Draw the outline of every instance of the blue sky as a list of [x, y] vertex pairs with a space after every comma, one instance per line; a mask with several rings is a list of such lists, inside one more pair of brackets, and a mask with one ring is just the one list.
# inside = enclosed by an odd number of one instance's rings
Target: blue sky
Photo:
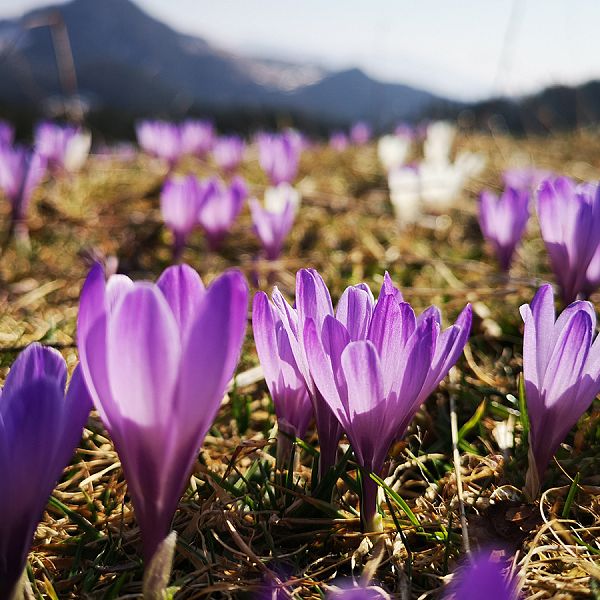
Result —
[[[145, 10], [181, 31], [202, 36], [214, 44], [233, 51], [293, 60], [309, 60], [334, 68], [358, 66], [379, 79], [409, 83], [451, 96], [468, 99], [485, 97], [495, 93], [523, 94], [553, 83], [577, 83], [600, 75], [600, 2], [595, 0], [215, 0], [134, 0]], [[0, 0], [0, 16], [16, 16], [32, 7], [46, 4], [39, 0]]]

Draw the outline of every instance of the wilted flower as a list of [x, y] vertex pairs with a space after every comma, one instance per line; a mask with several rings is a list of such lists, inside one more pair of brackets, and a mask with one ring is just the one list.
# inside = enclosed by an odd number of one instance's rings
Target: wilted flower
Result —
[[9, 123], [5, 121], [0, 120], [0, 146], [12, 145], [14, 140], [14, 130], [13, 126]]
[[364, 528], [370, 531], [375, 529], [377, 487], [367, 472], [381, 475], [387, 453], [393, 441], [401, 437], [421, 405], [447, 374], [462, 352], [470, 331], [471, 321], [471, 308], [468, 304], [453, 325], [442, 332], [440, 312], [436, 307], [430, 307], [418, 319], [409, 304], [403, 301], [400, 291], [394, 288], [387, 273], [376, 304], [368, 287], [363, 284], [347, 288], [340, 299], [335, 316], [327, 314], [320, 323], [311, 318], [305, 320], [303, 335], [309, 369], [316, 386], [339, 421], [349, 439], [358, 462], [367, 471], [362, 478], [361, 518]]
[[180, 134], [181, 154], [203, 157], [212, 149], [215, 137], [214, 126], [210, 121], [202, 120], [186, 120], [179, 125]]
[[368, 123], [360, 121], [357, 122], [351, 127], [349, 136], [352, 143], [356, 145], [363, 145], [367, 143], [371, 138], [372, 132], [371, 128]]
[[218, 167], [228, 173], [233, 171], [239, 166], [243, 159], [245, 148], [245, 142], [238, 136], [233, 135], [231, 136], [224, 136], [217, 138], [212, 149], [212, 155], [214, 160]]
[[190, 234], [198, 224], [198, 215], [203, 195], [203, 189], [196, 177], [190, 175], [184, 178], [174, 177], [167, 179], [161, 192], [160, 203], [162, 216], [168, 228], [173, 232], [174, 240], [174, 260], [179, 259]]
[[278, 185], [281, 183], [291, 183], [296, 176], [298, 169], [298, 165], [301, 151], [301, 147], [296, 136], [290, 132], [286, 132], [281, 134], [260, 134], [257, 139], [258, 143], [259, 157], [260, 166], [267, 175], [273, 185]]
[[389, 134], [381, 137], [378, 141], [377, 149], [379, 159], [384, 168], [387, 172], [400, 168], [405, 163], [411, 148], [412, 142], [411, 137]]
[[209, 245], [212, 250], [218, 249], [238, 215], [248, 194], [247, 186], [242, 178], [234, 177], [228, 186], [217, 178], [212, 178], [202, 182], [202, 196], [199, 207], [198, 220], [205, 232]]
[[479, 217], [479, 223], [484, 236], [494, 249], [501, 268], [505, 271], [509, 270], [514, 252], [525, 231], [529, 216], [529, 190], [507, 187], [500, 197], [490, 191], [485, 190], [480, 194]]
[[515, 579], [504, 577], [503, 572], [508, 566], [506, 560], [494, 560], [489, 550], [473, 555], [456, 573], [444, 596], [444, 600], [480, 600], [485, 595], [486, 600], [517, 600], [518, 596], [517, 587]]
[[178, 125], [163, 121], [143, 121], [137, 125], [136, 130], [138, 142], [143, 151], [153, 156], [166, 161], [171, 169], [176, 165], [183, 153], [181, 135], [181, 131]]
[[67, 373], [66, 363], [58, 351], [33, 343], [16, 358], [0, 393], [0, 475], [3, 485], [0, 501], [0, 598], [12, 598], [25, 567], [28, 552], [34, 533], [54, 486], [69, 462], [79, 441], [92, 404], [77, 366], [65, 397]]
[[526, 398], [530, 424], [529, 437], [529, 468], [527, 473], [526, 490], [531, 499], [537, 495], [546, 469], [552, 457], [567, 434], [590, 405], [600, 389], [600, 344], [597, 339], [592, 345], [596, 324], [595, 310], [588, 301], [576, 301], [569, 305], [556, 320], [553, 290], [548, 283], [539, 289], [530, 305], [521, 305], [520, 312], [525, 324], [523, 346], [523, 373], [525, 381]]
[[257, 199], [250, 199], [250, 207], [255, 231], [263, 246], [267, 259], [275, 260], [279, 257], [285, 239], [293, 224], [300, 201], [300, 193], [287, 183], [283, 183], [278, 186], [266, 188], [263, 207]]
[[169, 531], [171, 521], [202, 442], [217, 413], [227, 384], [234, 372], [245, 333], [248, 290], [242, 274], [236, 271], [225, 272], [206, 290], [197, 273], [186, 265], [174, 266], [165, 270], [156, 284], [148, 282], [134, 282], [122, 275], [113, 275], [107, 281], [99, 264], [90, 271], [82, 290], [78, 322], [78, 343], [83, 375], [96, 407], [117, 449], [142, 535], [145, 560], [149, 561]]
[[35, 150], [46, 160], [48, 168], [54, 172], [65, 172], [69, 173], [78, 171], [86, 161], [91, 147], [91, 135], [78, 127], [68, 125], [64, 126], [49, 122], [45, 122], [38, 125], [35, 132]]
[[[273, 293], [274, 302], [277, 298], [277, 305], [272, 304], [265, 293], [260, 291], [254, 296], [252, 320], [255, 344], [267, 385], [273, 401], [279, 429], [284, 435], [279, 437], [277, 452], [280, 464], [287, 459], [291, 442], [287, 436], [303, 438], [313, 413], [313, 408], [304, 378], [292, 349], [292, 344], [297, 343], [295, 339], [290, 340], [290, 333], [283, 323], [281, 309], [286, 305], [276, 287]], [[293, 311], [286, 316], [295, 321], [296, 315]]]
[[596, 186], [586, 184], [578, 186], [566, 176], [543, 181], [538, 190], [537, 209], [541, 231], [549, 256], [552, 269], [561, 289], [561, 294], [564, 302], [569, 303], [576, 299], [578, 295], [586, 289], [586, 272], [600, 244], [600, 194]]
[[336, 151], [341, 152], [347, 149], [349, 145], [349, 141], [348, 137], [343, 131], [338, 131], [331, 134], [329, 141], [329, 145], [332, 149]]
[[0, 146], [0, 187], [10, 202], [12, 210], [11, 211], [12, 227], [24, 228], [23, 234], [27, 234], [25, 221], [29, 204], [33, 193], [45, 174], [46, 164], [44, 159], [38, 154], [22, 147]]

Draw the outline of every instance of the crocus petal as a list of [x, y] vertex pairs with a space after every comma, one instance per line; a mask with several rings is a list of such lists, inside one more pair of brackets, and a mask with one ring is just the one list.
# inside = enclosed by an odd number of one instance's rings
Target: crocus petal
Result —
[[358, 287], [348, 287], [342, 295], [336, 309], [336, 319], [340, 321], [346, 328], [350, 336], [351, 340], [355, 341], [366, 337], [374, 307], [372, 295], [367, 293], [362, 289]]

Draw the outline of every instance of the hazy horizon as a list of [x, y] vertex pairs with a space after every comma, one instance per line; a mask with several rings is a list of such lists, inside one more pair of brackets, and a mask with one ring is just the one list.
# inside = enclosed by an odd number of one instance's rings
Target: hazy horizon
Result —
[[[591, 3], [586, 0], [525, 0], [478, 2], [474, 0], [458, 0], [450, 5], [440, 0], [375, 0], [367, 6], [358, 0], [334, 0], [326, 4], [315, 0], [306, 0], [300, 5], [284, 5], [273, 0], [230, 0], [226, 3], [200, 3], [195, 0], [175, 0], [167, 4], [157, 0], [134, 0], [139, 7], [181, 32], [198, 36], [225, 50], [258, 57], [315, 63], [329, 69], [360, 68], [376, 79], [408, 84], [456, 99], [474, 100], [497, 95], [522, 95], [552, 84], [572, 85], [600, 77], [600, 45], [594, 27], [600, 19], [600, 3]], [[41, 0], [0, 0], [0, 19], [17, 17], [33, 8], [66, 1], [45, 2]]]

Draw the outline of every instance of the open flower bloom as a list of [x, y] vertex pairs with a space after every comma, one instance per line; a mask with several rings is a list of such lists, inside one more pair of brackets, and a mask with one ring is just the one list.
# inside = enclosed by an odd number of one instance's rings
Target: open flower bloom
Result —
[[5, 121], [0, 120], [0, 146], [12, 145], [14, 141], [14, 127], [9, 123]]
[[298, 142], [297, 135], [290, 132], [286, 132], [281, 134], [269, 134], [263, 133], [258, 136], [259, 161], [262, 169], [269, 178], [273, 185], [278, 185], [281, 183], [291, 183], [296, 177], [301, 150], [301, 146]]
[[[312, 317], [305, 320], [303, 334], [310, 373], [318, 389], [348, 436], [358, 462], [366, 471], [381, 474], [391, 442], [401, 437], [421, 405], [447, 374], [462, 352], [470, 331], [471, 321], [471, 308], [468, 304], [453, 325], [442, 332], [440, 313], [436, 307], [431, 307], [417, 318], [411, 306], [405, 302], [386, 274], [377, 303], [365, 284], [348, 287], [340, 299], [335, 316], [328, 313], [320, 323]], [[377, 486], [365, 472], [362, 481], [361, 517], [364, 529], [373, 530], [375, 525]]]
[[179, 125], [180, 134], [181, 154], [203, 157], [212, 149], [214, 142], [215, 134], [213, 125], [210, 121], [202, 120], [186, 120]]
[[267, 259], [276, 260], [280, 255], [285, 239], [293, 225], [300, 201], [300, 193], [288, 184], [284, 183], [276, 187], [266, 188], [263, 207], [257, 199], [250, 199], [250, 208], [255, 232], [263, 246]]
[[12, 598], [25, 567], [28, 552], [36, 528], [53, 489], [63, 470], [67, 466], [80, 439], [91, 408], [91, 402], [78, 366], [75, 371], [65, 397], [67, 373], [66, 363], [58, 351], [33, 343], [16, 358], [0, 393], [0, 474], [3, 484], [0, 500], [0, 598]]
[[380, 138], [377, 145], [378, 157], [386, 172], [399, 168], [404, 165], [411, 149], [412, 143], [412, 139], [407, 136], [392, 134], [388, 134]]
[[168, 536], [171, 521], [202, 442], [218, 411], [226, 386], [236, 367], [245, 333], [248, 290], [243, 275], [236, 271], [225, 272], [206, 289], [197, 273], [186, 265], [174, 266], [165, 270], [156, 284], [148, 282], [134, 282], [122, 275], [113, 275], [107, 281], [99, 264], [90, 271], [82, 290], [78, 322], [78, 343], [83, 375], [96, 407], [113, 440], [121, 461], [142, 536], [145, 560], [150, 561], [160, 543]]
[[443, 595], [444, 600], [480, 600], [484, 595], [487, 600], [518, 600], [517, 581], [513, 578], [507, 577], [502, 573], [509, 566], [505, 560], [494, 560], [489, 551], [482, 551], [473, 556], [455, 573], [452, 581], [448, 586], [448, 591]]
[[372, 132], [371, 128], [368, 123], [361, 121], [354, 123], [350, 130], [349, 136], [352, 143], [356, 145], [363, 145], [367, 143], [371, 138]]
[[42, 179], [46, 170], [46, 162], [39, 154], [20, 147], [0, 146], [0, 187], [10, 202], [12, 210], [12, 217], [13, 226], [24, 222], [32, 195]]
[[192, 174], [184, 178], [172, 177], [165, 182], [161, 193], [160, 202], [162, 217], [167, 227], [173, 232], [174, 240], [174, 260], [179, 259], [188, 237], [198, 223], [198, 213], [203, 195], [203, 191], [199, 181]]
[[525, 190], [507, 187], [500, 197], [490, 191], [485, 190], [480, 194], [479, 215], [479, 222], [481, 230], [486, 240], [492, 245], [501, 268], [505, 271], [509, 270], [516, 247], [519, 243], [526, 228], [529, 216], [529, 191]]
[[349, 145], [349, 141], [348, 137], [345, 133], [341, 131], [336, 132], [332, 133], [329, 139], [329, 145], [332, 149], [336, 151], [341, 152], [347, 149]]
[[198, 214], [198, 220], [205, 232], [210, 247], [213, 251], [219, 248], [223, 240], [230, 230], [241, 210], [248, 193], [247, 187], [243, 179], [235, 176], [228, 185], [218, 178], [212, 178], [202, 182], [202, 194]]
[[245, 148], [245, 142], [238, 136], [232, 136], [224, 136], [217, 138], [212, 149], [212, 155], [215, 162], [219, 168], [228, 173], [235, 171], [242, 161], [244, 156]]
[[597, 318], [592, 305], [586, 301], [572, 302], [556, 320], [552, 287], [547, 284], [540, 288], [530, 304], [521, 306], [520, 311], [525, 325], [523, 347], [523, 369], [530, 426], [529, 437], [529, 468], [527, 473], [526, 492], [532, 499], [537, 495], [546, 469], [552, 457], [567, 434], [590, 405], [600, 389], [600, 337], [592, 343]]
[[586, 272], [600, 244], [600, 195], [598, 187], [587, 184], [578, 186], [567, 177], [554, 178], [543, 181], [538, 189], [537, 210], [541, 231], [555, 277], [561, 289], [562, 298], [565, 304], [574, 301], [586, 288]]
[[138, 142], [143, 151], [168, 163], [170, 168], [173, 168], [182, 156], [183, 152], [181, 136], [181, 131], [178, 125], [163, 121], [143, 121], [137, 125], [136, 130]]
[[49, 122], [44, 122], [37, 126], [35, 133], [35, 149], [46, 161], [49, 169], [54, 172], [65, 172], [70, 173], [77, 172], [83, 165], [88, 157], [91, 146], [91, 134], [78, 127], [58, 124]]
[[[289, 328], [284, 327], [282, 315], [278, 308], [285, 302], [276, 287], [273, 293], [278, 299], [278, 307], [271, 303], [265, 293], [260, 291], [254, 296], [252, 320], [255, 344], [267, 385], [273, 401], [279, 429], [286, 436], [303, 438], [313, 414], [313, 408], [304, 378], [292, 349], [292, 344], [296, 340], [290, 340]], [[278, 443], [278, 455], [281, 463], [289, 453], [290, 439], [280, 436]], [[291, 318], [295, 319], [295, 314], [291, 312]]]

